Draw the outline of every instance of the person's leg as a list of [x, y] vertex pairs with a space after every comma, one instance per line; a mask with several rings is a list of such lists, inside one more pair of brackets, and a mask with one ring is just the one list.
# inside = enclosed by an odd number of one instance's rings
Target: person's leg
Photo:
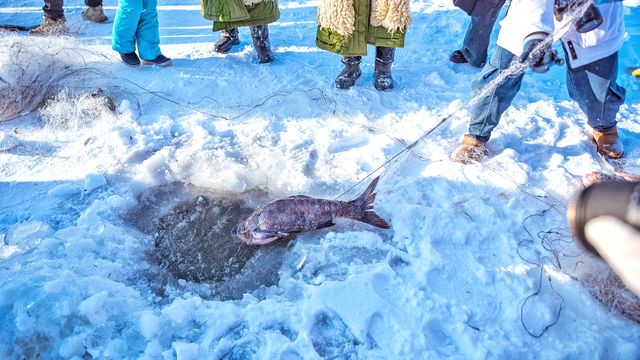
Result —
[[355, 85], [356, 80], [362, 75], [361, 70], [359, 66], [362, 60], [362, 56], [342, 56], [341, 61], [344, 66], [343, 70], [340, 72], [335, 80], [335, 86], [340, 89], [348, 89]]
[[478, 76], [474, 80], [472, 84], [475, 94], [479, 94], [484, 93], [477, 101], [471, 112], [471, 119], [469, 124], [468, 135], [479, 141], [486, 142], [489, 140], [492, 130], [497, 126], [502, 115], [511, 104], [520, 88], [524, 73], [516, 74], [507, 78], [493, 89], [484, 90], [491, 82], [504, 72], [516, 57], [506, 49], [496, 46], [491, 58]]
[[481, 67], [485, 64], [487, 57], [487, 51], [490, 41], [492, 31], [498, 16], [506, 0], [491, 0], [482, 7], [483, 13], [477, 16], [472, 16], [471, 20], [466, 32], [461, 51], [469, 64], [475, 67]]
[[619, 141], [616, 125], [616, 118], [619, 108], [624, 102], [626, 90], [617, 84], [618, 64], [618, 52], [609, 56], [586, 65], [573, 69], [568, 66], [566, 81], [569, 94], [572, 99], [577, 102], [579, 106], [586, 116], [588, 125], [594, 130], [593, 134], [600, 152], [614, 159], [620, 157], [624, 154], [622, 145]]
[[91, 7], [95, 7], [104, 5], [102, 0], [85, 0], [85, 5]]
[[68, 28], [66, 27], [63, 6], [63, 0], [45, 0], [43, 8], [44, 16], [44, 22], [36, 28], [29, 31], [29, 34], [35, 36], [50, 36], [63, 35], [68, 33]]
[[600, 131], [616, 126], [616, 116], [620, 107], [624, 102], [626, 90], [617, 84], [618, 62], [618, 54], [617, 52], [609, 56], [586, 65], [573, 69], [568, 67], [566, 80], [567, 88], [572, 99], [576, 101], [587, 117], [588, 125], [594, 129]]
[[143, 11], [138, 24], [137, 25], [137, 44], [140, 58], [144, 60], [153, 60], [161, 54], [161, 51], [159, 45], [160, 41], [159, 30], [159, 24], [157, 10], [157, 0], [139, 0], [142, 4]]
[[254, 26], [250, 26], [250, 32], [252, 39], [253, 44], [258, 56], [259, 63], [271, 63], [274, 59], [274, 54], [271, 48], [269, 38], [269, 30], [268, 25], [258, 25]]
[[112, 44], [112, 49], [122, 54], [125, 54], [135, 52], [136, 48], [136, 35], [142, 11], [142, 0], [118, 0], [118, 7], [114, 21]]
[[493, 129], [497, 126], [502, 115], [509, 106], [520, 88], [523, 74], [515, 74], [506, 78], [493, 88], [488, 88], [495, 79], [502, 75], [516, 57], [506, 49], [496, 46], [490, 60], [473, 82], [474, 97], [479, 97], [472, 109], [469, 124], [468, 133], [464, 135], [459, 146], [450, 158], [454, 161], [466, 164], [480, 160], [488, 154], [486, 144], [490, 137]]
[[388, 90], [394, 88], [395, 84], [391, 74], [391, 67], [394, 60], [395, 48], [379, 46], [376, 49], [376, 56], [374, 72], [374, 87], [378, 90]]
[[45, 0], [44, 3], [43, 10], [45, 18], [50, 18], [48, 19], [56, 20], [64, 18], [63, 4], [63, 0]]

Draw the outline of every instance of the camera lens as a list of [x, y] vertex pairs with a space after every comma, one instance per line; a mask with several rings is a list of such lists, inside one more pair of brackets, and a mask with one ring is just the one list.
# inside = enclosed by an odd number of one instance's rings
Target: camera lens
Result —
[[568, 211], [568, 218], [577, 242], [581, 244], [584, 248], [597, 255], [599, 254], [588, 241], [585, 235], [585, 226], [588, 221], [596, 217], [606, 215], [615, 217], [636, 227], [640, 227], [640, 182], [606, 182], [592, 185], [584, 189], [575, 196], [571, 202]]

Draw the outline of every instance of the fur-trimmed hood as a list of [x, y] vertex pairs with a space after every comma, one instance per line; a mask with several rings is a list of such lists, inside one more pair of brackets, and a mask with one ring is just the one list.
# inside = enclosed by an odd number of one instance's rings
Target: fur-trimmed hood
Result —
[[[370, 15], [370, 24], [373, 26], [381, 26], [387, 29], [390, 33], [403, 32], [407, 29], [411, 22], [410, 4], [410, 0], [371, 0]], [[318, 22], [321, 27], [330, 29], [344, 36], [349, 36], [354, 33], [355, 25], [355, 12], [353, 0], [320, 0], [318, 11]], [[354, 0], [357, 1], [369, 1], [367, 0]]]

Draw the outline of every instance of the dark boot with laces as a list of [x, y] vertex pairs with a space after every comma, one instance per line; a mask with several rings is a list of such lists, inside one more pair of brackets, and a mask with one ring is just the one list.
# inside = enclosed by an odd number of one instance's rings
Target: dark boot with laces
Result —
[[374, 73], [374, 87], [378, 90], [382, 90], [382, 91], [391, 89], [395, 87], [394, 81], [391, 75], [391, 66], [394, 60], [395, 48], [389, 47], [376, 47], [376, 57]]
[[362, 59], [362, 56], [343, 56], [341, 61], [344, 65], [344, 69], [340, 72], [335, 80], [335, 84], [337, 88], [342, 89], [349, 89], [354, 85], [356, 81], [362, 74], [359, 65]]
[[229, 28], [231, 29], [221, 30], [220, 33], [220, 37], [218, 41], [214, 45], [214, 51], [218, 53], [226, 53], [230, 51], [232, 47], [240, 43], [238, 35], [238, 28]]
[[260, 63], [271, 63], [274, 59], [274, 54], [271, 49], [269, 38], [269, 34], [268, 25], [258, 25], [256, 26], [250, 26], [250, 31], [252, 38], [254, 47], [257, 53], [258, 57]]
[[29, 34], [35, 36], [53, 36], [68, 35], [68, 29], [64, 17], [55, 20], [45, 16], [44, 21], [41, 25], [34, 29], [30, 30]]

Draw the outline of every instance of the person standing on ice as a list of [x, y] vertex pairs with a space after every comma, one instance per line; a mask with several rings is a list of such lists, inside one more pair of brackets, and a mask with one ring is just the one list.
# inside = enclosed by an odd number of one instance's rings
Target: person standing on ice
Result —
[[395, 48], [404, 47], [405, 33], [411, 22], [410, 0], [320, 0], [318, 8], [318, 26], [316, 38], [316, 45], [321, 49], [342, 55], [342, 61], [344, 67], [335, 80], [335, 86], [340, 89], [350, 89], [361, 75], [360, 64], [363, 55], [367, 55], [367, 43], [376, 46], [376, 55], [374, 73], [374, 87], [378, 90], [388, 90], [393, 88], [395, 84], [391, 74], [391, 66], [394, 60]]
[[[160, 41], [158, 16], [157, 11], [157, 0], [118, 0], [118, 7], [114, 22], [112, 40], [112, 49], [118, 52], [124, 64], [130, 67], [140, 67], [142, 58], [142, 64], [147, 65], [155, 65], [163, 67], [170, 66], [173, 61], [162, 54], [159, 45]], [[136, 45], [139, 53], [139, 57], [136, 51]]]
[[233, 46], [240, 44], [239, 37], [238, 27], [249, 26], [254, 47], [258, 56], [259, 63], [271, 63], [274, 59], [274, 55], [271, 49], [268, 24], [274, 22], [279, 19], [280, 15], [277, 0], [201, 0], [201, 13], [204, 18], [213, 21], [213, 31], [220, 31], [221, 36], [214, 46], [214, 51], [218, 53], [226, 53], [230, 51]]
[[[44, 22], [36, 28], [30, 31], [31, 35], [41, 36], [52, 35], [60, 35], [68, 32], [65, 21], [63, 5], [63, 0], [45, 0], [43, 8], [44, 16]], [[83, 19], [99, 23], [105, 22], [108, 18], [104, 14], [102, 3], [102, 0], [85, 0], [85, 4], [88, 7], [83, 11], [81, 15]]]
[[471, 18], [464, 37], [462, 48], [453, 51], [449, 58], [451, 62], [459, 64], [467, 63], [472, 66], [478, 68], [482, 68], [486, 62], [488, 48], [491, 34], [499, 13], [506, 0], [454, 0], [454, 4], [468, 14]]
[[[603, 0], [597, 2], [599, 6], [589, 5], [589, 10], [573, 19], [562, 16], [566, 9], [567, 0], [513, 0], [499, 32], [497, 43], [491, 58], [471, 85], [477, 92], [509, 68], [513, 61], [527, 62], [532, 70], [537, 73], [546, 72], [552, 63], [560, 61], [551, 47], [550, 34], [560, 35], [567, 62], [566, 82], [570, 97], [575, 100], [586, 116], [599, 152], [608, 158], [621, 158], [625, 152], [618, 136], [616, 115], [625, 98], [625, 90], [616, 83], [618, 71], [618, 52], [624, 41], [623, 5], [621, 1]], [[461, 144], [452, 155], [452, 160], [463, 163], [479, 160], [487, 155], [486, 144], [504, 112], [510, 105], [519, 90], [524, 73], [510, 75], [494, 89], [481, 97], [471, 111], [471, 117], [467, 133], [463, 137]]]

